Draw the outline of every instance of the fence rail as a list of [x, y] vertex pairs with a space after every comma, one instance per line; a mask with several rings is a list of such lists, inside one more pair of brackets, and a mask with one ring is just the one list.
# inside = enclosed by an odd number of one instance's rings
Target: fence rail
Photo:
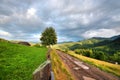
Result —
[[50, 60], [48, 60], [46, 61], [37, 68], [33, 73], [33, 80], [51, 80], [51, 64]]

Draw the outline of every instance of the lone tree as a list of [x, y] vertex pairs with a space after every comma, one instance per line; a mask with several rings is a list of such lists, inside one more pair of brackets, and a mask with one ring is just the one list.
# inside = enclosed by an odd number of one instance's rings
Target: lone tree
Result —
[[53, 27], [49, 27], [47, 28], [43, 31], [40, 39], [42, 44], [43, 45], [48, 46], [53, 45], [57, 43], [57, 36], [54, 28]]

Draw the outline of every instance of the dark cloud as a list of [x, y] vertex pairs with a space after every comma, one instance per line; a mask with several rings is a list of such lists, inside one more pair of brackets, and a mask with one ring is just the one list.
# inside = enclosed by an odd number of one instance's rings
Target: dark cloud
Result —
[[[95, 36], [108, 37], [120, 34], [120, 1], [118, 0], [92, 0], [75, 0], [77, 1], [71, 0], [46, 0], [48, 1], [42, 0], [1, 0], [0, 3], [0, 37], [6, 38], [9, 39], [26, 40], [31, 41], [39, 41], [40, 34], [45, 28], [49, 26], [53, 26], [56, 30], [58, 36], [58, 40], [61, 42], [62, 41], [76, 41], [80, 40], [84, 38], [97, 37]], [[114, 34], [109, 34], [110, 32]]]

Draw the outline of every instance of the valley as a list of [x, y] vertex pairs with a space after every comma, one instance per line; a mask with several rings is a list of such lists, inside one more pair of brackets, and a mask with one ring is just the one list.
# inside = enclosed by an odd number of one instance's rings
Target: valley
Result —
[[[43, 46], [42, 45], [37, 43], [35, 44], [29, 44], [29, 42], [23, 42], [15, 41], [9, 41], [4, 39], [0, 39], [0, 69], [1, 67], [0, 78], [2, 80], [16, 80], [14, 79], [21, 80], [25, 80], [27, 79], [32, 80], [32, 74], [34, 70], [44, 62], [48, 59], [47, 58], [48, 54], [50, 54], [51, 67], [51, 71], [53, 71], [54, 77], [55, 80], [119, 80], [120, 78], [120, 61], [119, 63], [120, 58], [119, 54], [120, 50], [120, 36], [115, 36], [117, 37], [107, 38], [93, 38], [84, 40], [77, 42], [70, 42], [53, 45], [52, 48]], [[48, 50], [49, 48], [49, 52]]]

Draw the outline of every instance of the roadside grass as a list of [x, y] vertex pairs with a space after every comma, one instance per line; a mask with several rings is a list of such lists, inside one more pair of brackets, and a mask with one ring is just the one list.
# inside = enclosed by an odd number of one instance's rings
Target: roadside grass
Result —
[[62, 61], [61, 59], [57, 54], [55, 50], [52, 50], [50, 53], [51, 57], [52, 67], [55, 77], [55, 80], [73, 80], [72, 76], [71, 75], [67, 69], [65, 65]]
[[91, 58], [87, 57], [77, 54], [76, 54], [72, 51], [68, 51], [68, 55], [69, 53], [70, 55], [79, 59], [85, 62], [93, 65], [104, 71], [111, 73], [119, 77], [120, 77], [120, 65], [118, 65], [110, 63], [103, 61], [98, 60]]
[[32, 74], [35, 69], [42, 63], [46, 60], [46, 58], [47, 48], [43, 47], [45, 48], [41, 47], [43, 48], [30, 47], [22, 45], [16, 44], [11, 43], [6, 41], [0, 41], [0, 80], [32, 80]]

